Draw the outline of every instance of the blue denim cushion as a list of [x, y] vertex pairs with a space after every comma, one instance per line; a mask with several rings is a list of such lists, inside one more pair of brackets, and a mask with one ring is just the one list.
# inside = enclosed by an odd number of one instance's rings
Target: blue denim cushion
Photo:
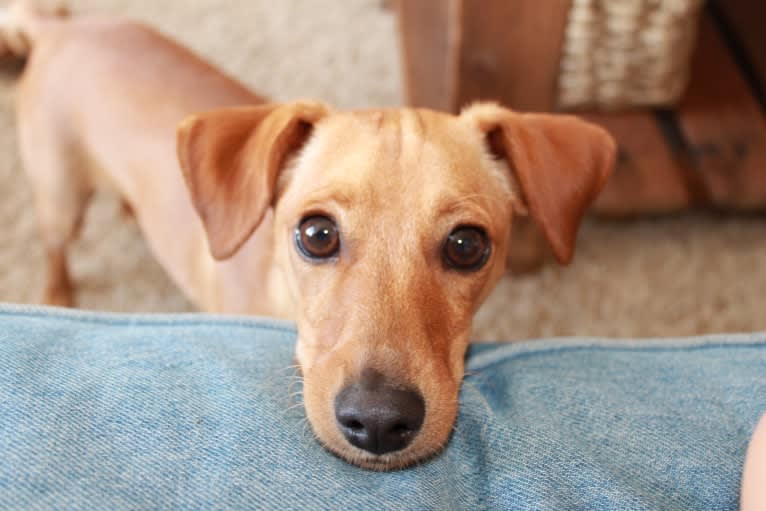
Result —
[[440, 456], [416, 468], [394, 473], [375, 473], [353, 467], [327, 453], [314, 440], [296, 393], [301, 389], [292, 367], [294, 331], [290, 325], [255, 319], [229, 319], [198, 315], [152, 316], [111, 315], [8, 306], [0, 307], [0, 509], [346, 509], [659, 510], [736, 510], [744, 452], [751, 431], [766, 406], [766, 334], [633, 342], [584, 339], [542, 341], [508, 345], [475, 345], [470, 351], [459, 420], [449, 447]]

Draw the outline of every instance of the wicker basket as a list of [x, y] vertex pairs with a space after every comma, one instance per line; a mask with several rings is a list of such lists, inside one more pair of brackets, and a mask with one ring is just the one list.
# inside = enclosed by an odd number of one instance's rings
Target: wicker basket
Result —
[[702, 0], [573, 0], [565, 33], [558, 87], [558, 106], [562, 109], [599, 108], [604, 109], [650, 106], [667, 106], [673, 104], [683, 92], [688, 79], [690, 55], [694, 45]]

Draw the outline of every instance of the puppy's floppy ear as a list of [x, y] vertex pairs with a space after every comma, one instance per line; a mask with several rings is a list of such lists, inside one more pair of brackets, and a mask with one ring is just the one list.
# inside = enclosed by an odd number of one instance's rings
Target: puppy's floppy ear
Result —
[[493, 104], [477, 104], [467, 109], [460, 115], [473, 121], [485, 135], [490, 149], [495, 155], [506, 159], [519, 184], [526, 206], [549, 242], [558, 261], [565, 264], [571, 260], [579, 225], [585, 212], [604, 186], [613, 168], [616, 152], [615, 142], [605, 130], [572, 116], [549, 114], [520, 114]]
[[271, 104], [226, 109], [190, 116], [179, 125], [177, 136], [178, 157], [194, 205], [202, 220], [213, 257], [220, 260], [232, 256], [250, 236], [257, 227], [272, 204], [278, 175], [288, 156], [302, 146], [310, 134], [314, 124], [327, 114], [328, 110], [323, 104], [302, 102], [281, 105]]

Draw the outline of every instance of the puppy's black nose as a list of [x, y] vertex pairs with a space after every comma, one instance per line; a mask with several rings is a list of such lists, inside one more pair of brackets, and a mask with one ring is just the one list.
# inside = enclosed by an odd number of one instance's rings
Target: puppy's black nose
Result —
[[374, 454], [379, 455], [403, 449], [412, 441], [423, 423], [425, 411], [425, 404], [420, 394], [412, 390], [399, 389], [388, 385], [380, 374], [366, 370], [359, 381], [345, 387], [337, 396], [335, 402], [335, 414], [341, 432], [351, 444]]

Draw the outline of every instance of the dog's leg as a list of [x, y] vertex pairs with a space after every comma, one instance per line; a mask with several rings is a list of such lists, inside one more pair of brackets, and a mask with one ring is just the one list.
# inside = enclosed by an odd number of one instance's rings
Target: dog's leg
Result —
[[[76, 178], [67, 182], [63, 172], [52, 179], [50, 175], [42, 180], [43, 184], [36, 189], [36, 200], [41, 232], [47, 258], [47, 281], [43, 297], [43, 303], [50, 305], [71, 307], [75, 305], [74, 290], [67, 263], [67, 251], [70, 243], [77, 238], [90, 195], [90, 189], [83, 183], [76, 182]], [[47, 187], [60, 186], [57, 190]]]
[[78, 152], [48, 126], [29, 122], [29, 117], [20, 117], [21, 155], [34, 192], [39, 224], [47, 258], [47, 281], [43, 297], [44, 304], [60, 306], [74, 306], [74, 292], [67, 262], [67, 250], [69, 245], [78, 235], [92, 190], [91, 184], [83, 166], [84, 162], [75, 156]]
[[50, 305], [71, 307], [75, 305], [74, 292], [67, 262], [67, 251], [70, 243], [77, 238], [91, 193], [90, 185], [80, 178], [76, 172], [71, 172], [66, 168], [41, 167], [38, 162], [26, 164], [36, 172], [46, 172], [43, 178], [33, 178], [42, 239], [44, 244], [47, 258], [47, 281], [43, 297], [43, 303]]
[[549, 254], [547, 243], [541, 231], [530, 217], [515, 216], [512, 223], [510, 247], [507, 258], [507, 266], [513, 274], [523, 274], [536, 272], [543, 266]]
[[64, 307], [75, 307], [74, 291], [67, 265], [66, 250], [66, 246], [53, 248], [47, 247], [47, 283], [42, 300], [46, 305], [50, 305]]
[[[67, 265], [66, 251], [69, 243], [77, 235], [91, 190], [86, 173], [81, 169], [70, 144], [62, 134], [67, 131], [45, 105], [44, 87], [22, 85], [18, 105], [19, 132], [21, 155], [26, 170], [30, 177], [34, 191], [41, 231], [47, 255], [47, 283], [43, 300], [46, 304], [71, 307], [74, 303], [72, 284]], [[31, 0], [19, 0], [0, 8], [0, 58], [10, 55], [21, 58], [28, 57], [41, 33], [43, 25], [53, 19], [65, 18], [69, 13], [64, 6], [39, 6]], [[26, 83], [45, 83], [40, 78], [27, 76]], [[26, 75], [35, 75], [35, 70], [29, 70]]]

